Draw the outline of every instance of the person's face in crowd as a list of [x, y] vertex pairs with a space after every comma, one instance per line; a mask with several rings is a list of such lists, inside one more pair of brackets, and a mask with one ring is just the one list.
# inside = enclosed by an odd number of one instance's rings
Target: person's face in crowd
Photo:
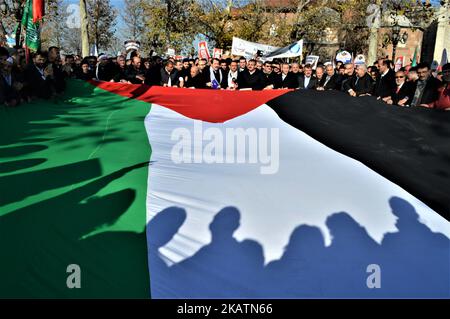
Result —
[[285, 64], [284, 63], [281, 67], [282, 69], [282, 73], [286, 75], [289, 73], [289, 65]]
[[230, 70], [233, 72], [236, 72], [238, 68], [238, 66], [237, 62], [231, 62], [230, 66]]
[[117, 64], [118, 62], [119, 67], [124, 68], [126, 64], [125, 58], [123, 56], [119, 56], [117, 59]]
[[106, 58], [103, 58], [99, 60], [99, 63], [104, 66], [105, 65], [109, 62], [108, 61]]
[[81, 58], [79, 56], [75, 56], [75, 57], [74, 61], [76, 65], [80, 65], [81, 63]]
[[376, 71], [372, 71], [370, 74], [372, 78], [372, 79], [376, 81], [378, 76], [378, 73]]
[[206, 62], [202, 60], [199, 60], [198, 65], [198, 67], [199, 71], [203, 71], [206, 66]]
[[184, 63], [183, 61], [183, 68], [185, 69], [189, 69], [190, 66], [189, 61], [185, 61]]
[[222, 62], [220, 65], [220, 66], [225, 72], [227, 69], [227, 63], [226, 62]]
[[423, 81], [427, 80], [430, 75], [430, 70], [426, 67], [424, 68], [419, 68], [417, 74], [418, 72], [419, 80]]
[[311, 68], [307, 67], [309, 68], [304, 68], [304, 75], [307, 77], [311, 77], [312, 73], [312, 68]]
[[266, 74], [270, 74], [272, 71], [272, 65], [268, 63], [267, 63], [263, 65], [263, 69]]
[[198, 75], [199, 71], [198, 67], [194, 66], [192, 66], [190, 70], [190, 76], [193, 78]]
[[87, 74], [89, 71], [89, 65], [88, 63], [84, 63], [81, 65], [82, 71], [83, 73]]
[[3, 74], [9, 75], [10, 74], [11, 74], [13, 66], [13, 64], [8, 62], [5, 62], [5, 63], [2, 68], [1, 71], [2, 69]]
[[332, 65], [328, 65], [326, 68], [326, 72], [328, 76], [333, 76], [334, 74], [334, 69]]
[[300, 72], [299, 64], [297, 63], [293, 63], [292, 66], [292, 73], [296, 74]]
[[171, 73], [172, 72], [174, 68], [174, 64], [167, 64], [166, 67], [167, 72]]
[[177, 61], [175, 67], [178, 71], [182, 71], [183, 70], [183, 66], [182, 62], [178, 61], [178, 63]]
[[273, 72], [277, 74], [280, 73], [280, 68], [279, 64], [272, 64], [272, 68]]
[[354, 71], [354, 67], [353, 64], [346, 64], [345, 67], [345, 74], [349, 76], [353, 75]]
[[359, 66], [358, 68], [357, 66], [356, 72], [358, 77], [360, 78], [364, 77], [367, 72], [367, 69], [365, 67]]
[[388, 69], [388, 66], [379, 61], [379, 69], [381, 74], [385, 73]]
[[402, 71], [398, 71], [397, 73], [396, 71], [395, 79], [397, 86], [398, 86], [402, 85], [405, 81], [406, 77], [405, 73]]
[[340, 67], [343, 63], [340, 61], [339, 60], [336, 64], [336, 68], [338, 71]]
[[132, 61], [132, 65], [133, 65], [135, 69], [140, 69], [141, 65], [141, 58], [137, 57], [134, 57]]
[[316, 70], [316, 76], [319, 80], [320, 79], [323, 77], [324, 72], [323, 68], [319, 67], [317, 67]]
[[263, 63], [259, 61], [258, 61], [256, 65], [256, 67], [258, 70], [262, 70]]
[[75, 64], [74, 63], [74, 58], [72, 57], [66, 57], [66, 59], [65, 63], [71, 65]]
[[56, 62], [60, 61], [60, 50], [56, 48], [51, 49], [48, 54], [49, 56], [49, 61], [52, 62]]
[[43, 56], [39, 54], [40, 55], [37, 55], [34, 59], [34, 63], [37, 67], [41, 69], [44, 68], [45, 62], [46, 62], [46, 58]]
[[252, 72], [256, 69], [256, 65], [254, 61], [249, 62], [247, 63], [247, 67], [248, 71]]
[[245, 68], [247, 64], [246, 60], [241, 60], [240, 59], [239, 64], [240, 69], [244, 69]]
[[24, 58], [25, 56], [25, 50], [21, 48], [20, 47], [17, 51], [17, 53], [20, 58]]
[[149, 61], [145, 61], [144, 63], [144, 67], [147, 69], [151, 68], [150, 67], [150, 62]]
[[7, 58], [8, 60], [8, 56], [4, 55], [0, 55], [0, 67], [3, 67], [6, 63]]
[[411, 69], [408, 73], [408, 81], [414, 82], [414, 81], [418, 80], [419, 76], [418, 78], [418, 73], [415, 71], [411, 71]]
[[345, 69], [346, 68], [339, 68], [339, 71], [338, 71], [340, 75], [345, 75], [346, 74]]
[[443, 70], [442, 73], [442, 80], [448, 83], [450, 83], [450, 69], [446, 69], [448, 70]]
[[218, 60], [213, 60], [212, 62], [212, 66], [213, 70], [217, 71], [220, 67], [220, 64]]

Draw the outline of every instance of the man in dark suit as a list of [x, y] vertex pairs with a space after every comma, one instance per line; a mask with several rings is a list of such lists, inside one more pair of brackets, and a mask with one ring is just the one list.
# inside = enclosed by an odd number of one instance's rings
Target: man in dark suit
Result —
[[211, 66], [205, 68], [204, 73], [204, 75], [206, 79], [207, 86], [211, 88], [218, 89], [223, 88], [223, 89], [227, 88], [227, 77], [225, 73], [221, 67], [220, 66], [220, 60], [216, 58], [213, 58]]
[[411, 104], [411, 106], [415, 106], [432, 107], [433, 103], [438, 100], [439, 96], [439, 89], [442, 83], [431, 75], [430, 68], [429, 64], [422, 62], [417, 66], [419, 78], [419, 80], [415, 82], [415, 85], [413, 97]]
[[185, 84], [185, 87], [188, 88], [202, 89], [206, 88], [206, 84], [205, 79], [199, 72], [199, 71], [198, 67], [194, 65], [189, 69], [190, 73]]
[[141, 67], [141, 58], [135, 55], [132, 59], [132, 63], [128, 67], [125, 73], [126, 73], [126, 79], [129, 83], [134, 84], [143, 84], [145, 80], [144, 70]]
[[335, 74], [335, 70], [331, 64], [330, 64], [326, 66], [326, 74], [324, 77], [324, 82], [322, 86], [322, 89], [318, 88], [318, 90], [333, 90], [337, 89], [338, 76], [339, 75]]
[[414, 93], [414, 86], [413, 82], [406, 82], [406, 73], [402, 70], [395, 73], [395, 77], [396, 83], [396, 88], [390, 99], [386, 103], [391, 104], [402, 106], [409, 105], [412, 100]]
[[52, 69], [51, 64], [47, 65], [47, 52], [39, 52], [34, 55], [33, 62], [29, 64], [25, 70], [25, 79], [27, 86], [27, 94], [32, 98], [42, 98], [47, 99], [51, 97], [54, 93], [54, 89], [52, 85], [52, 80], [51, 78], [53, 70]]
[[242, 89], [263, 90], [266, 86], [266, 80], [264, 76], [260, 70], [256, 69], [256, 60], [249, 60], [247, 64], [247, 70], [241, 73], [241, 83], [239, 83], [239, 88]]
[[282, 73], [277, 75], [275, 79], [275, 84], [274, 82], [273, 88], [278, 89], [294, 89], [298, 87], [297, 77], [293, 74], [294, 73], [289, 72], [289, 64], [285, 63], [281, 63], [281, 69]]
[[4, 104], [8, 106], [15, 106], [19, 104], [21, 99], [21, 91], [23, 88], [23, 84], [18, 80], [16, 75], [13, 71], [13, 67], [14, 61], [12, 57], [8, 57], [5, 61], [0, 67], [0, 104]]
[[356, 77], [353, 77], [344, 83], [345, 90], [347, 91], [349, 95], [354, 96], [359, 96], [370, 95], [373, 90], [373, 80], [367, 72], [367, 66], [363, 64], [357, 66], [356, 73]]
[[374, 96], [385, 101], [387, 101], [391, 96], [396, 88], [395, 77], [395, 73], [390, 67], [390, 61], [383, 59], [379, 61], [379, 68], [380, 74], [375, 85], [374, 92]]
[[309, 63], [304, 66], [304, 74], [301, 74], [298, 78], [298, 89], [315, 89], [317, 83], [317, 79], [316, 78], [312, 76], [312, 67]]
[[170, 60], [168, 60], [165, 64], [163, 68], [161, 68], [160, 72], [161, 76], [160, 78], [161, 80], [160, 85], [166, 87], [178, 87], [179, 85], [179, 78], [177, 70], [175, 68], [174, 64], [175, 63]]

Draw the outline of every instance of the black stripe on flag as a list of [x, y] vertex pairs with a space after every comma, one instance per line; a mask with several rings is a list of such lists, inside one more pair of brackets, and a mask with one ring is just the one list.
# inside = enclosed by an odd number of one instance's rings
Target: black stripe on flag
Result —
[[325, 145], [337, 151], [361, 162], [381, 175], [400, 186], [426, 204], [446, 219], [450, 221], [450, 112], [421, 108], [412, 108], [392, 106], [376, 100], [374, 97], [363, 97], [353, 98], [337, 91], [320, 92], [312, 90], [302, 90], [288, 93], [267, 103], [286, 122], [304, 132]]

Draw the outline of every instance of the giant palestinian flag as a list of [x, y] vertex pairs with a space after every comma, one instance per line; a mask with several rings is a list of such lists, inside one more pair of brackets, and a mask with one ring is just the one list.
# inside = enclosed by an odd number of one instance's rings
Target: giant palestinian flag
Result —
[[364, 298], [433, 297], [450, 298], [450, 112], [388, 106], [368, 97], [352, 98], [338, 92], [286, 91], [239, 92], [179, 89], [95, 82], [89, 83], [72, 81], [63, 100], [40, 101], [14, 108], [0, 108], [0, 252], [0, 297], [50, 297], [65, 298], [104, 297], [173, 298], [263, 298], [360, 297]]

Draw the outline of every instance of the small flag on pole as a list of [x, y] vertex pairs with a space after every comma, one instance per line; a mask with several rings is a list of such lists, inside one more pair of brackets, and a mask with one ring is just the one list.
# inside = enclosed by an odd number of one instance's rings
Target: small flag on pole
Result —
[[413, 67], [417, 66], [417, 46], [414, 52], [414, 54], [411, 65]]

